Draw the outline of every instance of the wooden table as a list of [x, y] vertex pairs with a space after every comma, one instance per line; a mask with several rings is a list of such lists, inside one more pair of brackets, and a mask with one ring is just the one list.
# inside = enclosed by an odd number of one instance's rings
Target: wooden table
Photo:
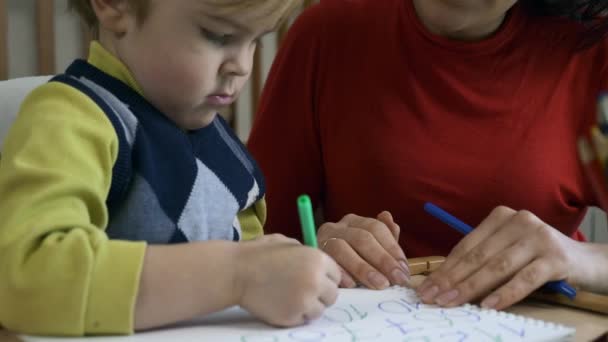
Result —
[[[551, 322], [557, 323], [576, 328], [575, 341], [592, 341], [608, 333], [608, 315], [597, 314], [588, 311], [564, 307], [545, 303], [534, 300], [527, 300], [514, 306], [506, 311], [516, 314]], [[601, 341], [608, 341], [605, 337]]]

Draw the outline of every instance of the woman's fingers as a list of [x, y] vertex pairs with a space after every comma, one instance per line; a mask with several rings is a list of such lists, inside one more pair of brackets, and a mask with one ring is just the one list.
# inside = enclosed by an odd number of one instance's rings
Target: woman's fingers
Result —
[[535, 252], [531, 246], [523, 240], [514, 244], [503, 252], [496, 255], [486, 262], [479, 270], [457, 282], [457, 285], [446, 291], [440, 291], [439, 295], [434, 299], [435, 303], [442, 306], [457, 306], [477, 299], [493, 290], [510, 279], [532, 261], [534, 260]]
[[[372, 235], [375, 241], [380, 244], [385, 251], [401, 264], [404, 269], [407, 269], [407, 260], [405, 254], [394, 236], [394, 232], [400, 228], [392, 221], [392, 217], [389, 212], [384, 212], [379, 215], [391, 225], [392, 229], [379, 219], [368, 218], [355, 215], [346, 215], [341, 222], [345, 223], [350, 228], [358, 228], [359, 230], [367, 232]], [[354, 242], [360, 242], [364, 244], [368, 239], [370, 237], [360, 232], [356, 233], [353, 229], [346, 231], [355, 239]]]
[[391, 285], [389, 281], [384, 275], [371, 265], [358, 254], [348, 242], [342, 239], [332, 239], [325, 246], [323, 250], [328, 254], [347, 272], [366, 287], [374, 289], [383, 289]]
[[[520, 300], [549, 280], [567, 278], [569, 269], [573, 263], [569, 254], [571, 247], [570, 239], [544, 222], [528, 211], [512, 212], [502, 210], [491, 220], [487, 219], [483, 222], [488, 225], [481, 229], [481, 235], [491, 231], [484, 239], [471, 239], [475, 244], [450, 255], [452, 266], [448, 268], [442, 267], [428, 277], [422, 289], [418, 289], [418, 293], [424, 303], [435, 303], [442, 306], [457, 306], [489, 294], [482, 303], [487, 307], [504, 308]], [[499, 290], [494, 291], [498, 286]]]
[[386, 225], [393, 236], [394, 240], [398, 243], [400, 234], [400, 226], [396, 223], [394, 221], [391, 213], [387, 211], [382, 211], [377, 217], [377, 219]]
[[517, 213], [515, 210], [503, 206], [499, 206], [492, 210], [492, 211], [472, 232], [463, 237], [463, 238], [453, 249], [448, 256], [445, 265], [441, 265], [445, 268], [449, 269], [462, 258], [462, 256], [470, 252], [475, 247], [491, 236], [506, 223], [511, 220], [513, 216]]
[[[435, 302], [440, 305], [444, 305], [449, 302], [462, 299], [465, 294], [467, 300], [476, 298], [505, 280], [541, 252], [542, 246], [533, 245], [528, 243], [522, 237], [532, 235], [537, 229], [543, 229], [546, 225], [534, 215], [526, 211], [520, 211], [512, 216], [504, 223], [499, 219], [494, 221], [497, 225], [491, 238], [486, 238], [457, 260], [451, 268], [443, 269], [441, 273], [436, 273], [429, 277], [432, 284], [437, 287], [437, 291], [425, 289], [420, 291], [424, 303]], [[452, 296], [447, 295], [448, 289]], [[459, 297], [454, 296], [459, 291]]]
[[485, 308], [501, 310], [514, 304], [523, 299], [532, 292], [546, 283], [551, 278], [551, 271], [545, 260], [538, 259], [520, 270], [512, 279], [485, 298], [480, 305]]
[[[487, 218], [483, 220], [479, 226], [466, 236], [454, 247], [444, 263], [428, 277], [424, 281], [417, 289], [418, 295], [429, 300], [433, 300], [436, 295], [450, 287], [450, 284], [458, 281], [478, 268], [484, 262], [495, 253], [501, 250], [494, 246], [486, 249], [482, 243], [513, 218], [516, 212], [509, 208], [500, 206], [494, 209]], [[456, 276], [454, 270], [464, 259], [465, 266], [461, 266], [460, 270], [462, 270], [457, 276], [458, 279], [451, 278], [450, 275]], [[432, 289], [435, 285], [437, 289]], [[437, 286], [443, 283], [441, 287]]]
[[[352, 215], [347, 215], [339, 223], [326, 223], [319, 230], [319, 242], [322, 249], [336, 260], [351, 277], [372, 288], [384, 288], [382, 279], [387, 279], [390, 283], [409, 287], [409, 270], [405, 256], [387, 225], [379, 220]], [[387, 221], [393, 221], [389, 213], [380, 215]], [[342, 284], [348, 287], [348, 280]], [[380, 273], [381, 278], [375, 274]]]
[[340, 276], [339, 287], [344, 288], [353, 288], [357, 286], [356, 282], [352, 277], [342, 266], [338, 265], [340, 273]]

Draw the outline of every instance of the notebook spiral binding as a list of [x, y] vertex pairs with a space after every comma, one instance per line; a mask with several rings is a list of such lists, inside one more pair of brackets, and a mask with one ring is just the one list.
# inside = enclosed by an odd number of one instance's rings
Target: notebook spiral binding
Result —
[[524, 323], [531, 326], [546, 327], [558, 330], [567, 330], [571, 328], [564, 325], [528, 317], [503, 311], [499, 311], [492, 309], [488, 309], [482, 308], [476, 305], [468, 304], [464, 304], [463, 308], [473, 311], [479, 312], [489, 316], [495, 316], [500, 318], [504, 318], [510, 321], [515, 321]]
[[[574, 335], [574, 329], [571, 327], [555, 323], [537, 319], [504, 311], [500, 311], [493, 309], [488, 309], [477, 306], [479, 305], [465, 304], [460, 308], [472, 311], [477, 312], [486, 316], [491, 316], [500, 318], [504, 318], [507, 320], [525, 323], [526, 325], [543, 328], [549, 328], [558, 331], [571, 331], [571, 334], [564, 340], [568, 341]], [[393, 286], [392, 289], [402, 292], [411, 294], [417, 297], [415, 289], [405, 288], [397, 286]]]

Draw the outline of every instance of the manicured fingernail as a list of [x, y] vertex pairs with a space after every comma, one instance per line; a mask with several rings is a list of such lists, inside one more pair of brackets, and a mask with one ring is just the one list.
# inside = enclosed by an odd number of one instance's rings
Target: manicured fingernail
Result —
[[384, 289], [391, 285], [390, 284], [388, 280], [388, 279], [378, 272], [373, 271], [368, 274], [368, 278], [372, 285], [377, 289]]
[[409, 277], [400, 269], [395, 269], [391, 274], [396, 284], [403, 286], [409, 286]]
[[410, 273], [408, 265], [405, 261], [399, 261], [399, 264], [405, 273], [409, 278]]
[[439, 291], [439, 287], [437, 286], [433, 286], [429, 288], [428, 288], [423, 291], [422, 292], [420, 296], [423, 301], [426, 302], [431, 302], [437, 294]]
[[458, 297], [459, 293], [459, 291], [455, 289], [453, 289], [437, 297], [435, 301], [437, 305], [443, 306], [451, 302]]
[[417, 286], [416, 290], [417, 294], [421, 297], [421, 295], [431, 284], [431, 282], [427, 277], [422, 283]]
[[491, 295], [485, 299], [484, 299], [480, 305], [483, 308], [490, 309], [494, 309], [498, 303], [500, 299], [499, 295], [493, 294]]
[[352, 288], [356, 286], [356, 284], [352, 277], [348, 274], [346, 272], [342, 271], [341, 274], [341, 285], [345, 287], [346, 288]]

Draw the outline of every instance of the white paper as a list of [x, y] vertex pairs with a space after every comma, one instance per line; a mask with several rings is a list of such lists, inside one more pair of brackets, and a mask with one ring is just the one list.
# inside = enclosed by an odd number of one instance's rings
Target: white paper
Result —
[[[233, 308], [202, 318], [161, 330], [146, 332], [124, 337], [103, 337], [87, 338], [86, 341], [112, 342], [161, 341], [291, 342], [394, 341], [419, 341], [423, 342], [440, 341], [549, 341], [570, 340], [574, 335], [574, 329], [503, 312], [482, 310], [475, 306], [468, 305], [447, 309], [421, 304], [414, 291], [403, 288], [394, 287], [383, 291], [360, 289], [341, 289], [337, 303], [326, 310], [323, 317], [305, 326], [287, 329], [277, 329], [260, 322], [238, 307]], [[40, 342], [58, 341], [58, 339], [21, 336], [25, 341]], [[69, 339], [75, 342], [84, 339]]]

